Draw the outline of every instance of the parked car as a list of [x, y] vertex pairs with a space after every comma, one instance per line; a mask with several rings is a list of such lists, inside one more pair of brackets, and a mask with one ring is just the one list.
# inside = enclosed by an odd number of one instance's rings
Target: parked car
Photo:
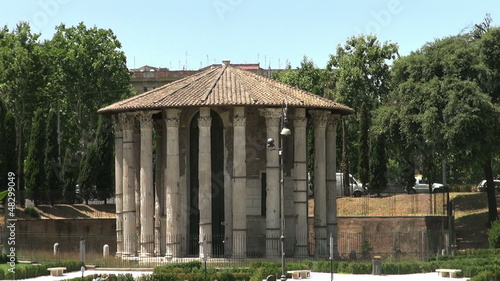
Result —
[[[366, 186], [364, 186], [356, 179], [350, 174], [349, 175], [349, 183], [351, 196], [357, 197], [361, 197], [362, 195], [367, 194], [368, 190]], [[344, 193], [343, 182], [344, 174], [342, 173], [336, 173], [336, 180], [337, 196], [344, 197]]]
[[[486, 180], [483, 180], [477, 185], [476, 190], [476, 191], [481, 192], [487, 191], [486, 190]], [[500, 191], [500, 180], [494, 180], [495, 189], [498, 191]]]
[[[418, 175], [419, 176], [415, 176], [416, 181], [414, 186], [410, 188], [409, 187], [408, 193], [412, 194], [419, 193], [428, 193], [429, 191], [429, 184], [422, 176]], [[432, 183], [432, 193], [443, 192], [444, 192], [445, 189], [443, 184], [439, 183]]]

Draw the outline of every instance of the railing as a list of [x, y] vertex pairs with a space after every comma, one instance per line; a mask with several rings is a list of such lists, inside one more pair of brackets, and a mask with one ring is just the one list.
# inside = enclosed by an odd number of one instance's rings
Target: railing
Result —
[[[117, 257], [116, 248], [116, 236], [70, 235], [64, 237], [28, 232], [16, 232], [16, 252], [19, 260], [28, 260], [40, 262], [74, 259], [80, 260], [80, 239], [85, 239], [85, 263], [99, 266], [134, 267], [148, 267], [175, 262], [184, 262], [196, 260], [200, 260], [198, 247], [189, 247], [188, 242], [199, 245], [195, 236], [189, 237], [178, 236], [173, 242], [179, 245], [179, 252], [174, 254], [172, 258], [166, 258], [167, 245], [162, 246], [159, 254], [152, 243], [147, 247], [141, 247], [137, 236], [131, 237], [130, 243], [135, 243], [135, 253], [127, 257]], [[424, 232], [381, 232], [376, 234], [339, 232], [337, 241], [338, 245], [339, 258], [343, 260], [353, 260], [368, 259], [375, 255], [387, 257], [398, 260], [421, 260], [441, 252], [448, 243], [448, 231]], [[253, 261], [279, 261], [279, 255], [266, 256], [266, 250], [269, 246], [269, 238], [262, 236], [249, 237], [244, 238], [231, 237], [218, 243], [213, 243], [209, 263], [221, 266], [240, 266], [247, 265]], [[323, 255], [315, 258], [316, 240], [329, 240], [324, 237], [296, 237], [288, 236], [285, 241], [285, 252], [288, 260], [328, 260], [328, 251]], [[297, 250], [296, 245], [304, 245], [308, 245], [308, 251], [305, 256], [295, 256]], [[232, 254], [238, 248], [246, 245], [246, 258], [236, 257]], [[109, 257], [103, 256], [103, 248], [106, 243], [109, 248]], [[150, 255], [141, 255], [140, 249], [146, 249]], [[58, 243], [58, 250], [54, 252], [54, 243]], [[278, 238], [271, 238], [276, 240], [275, 246], [279, 247]]]

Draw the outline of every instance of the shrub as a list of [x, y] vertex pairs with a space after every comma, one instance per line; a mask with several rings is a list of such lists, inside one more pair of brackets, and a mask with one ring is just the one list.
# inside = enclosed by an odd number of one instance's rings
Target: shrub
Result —
[[500, 248], [500, 220], [496, 220], [498, 221], [493, 222], [491, 229], [488, 232], [488, 239], [490, 247], [491, 248]]
[[26, 214], [34, 218], [39, 218], [41, 217], [39, 212], [36, 208], [29, 206], [31, 207], [26, 207], [24, 211], [25, 213]]
[[[6, 256], [9, 254], [4, 253], [6, 254], [1, 254], [0, 252], [0, 263], [3, 264], [10, 262], [10, 257]], [[17, 255], [15, 258], [15, 263], [17, 263]]]

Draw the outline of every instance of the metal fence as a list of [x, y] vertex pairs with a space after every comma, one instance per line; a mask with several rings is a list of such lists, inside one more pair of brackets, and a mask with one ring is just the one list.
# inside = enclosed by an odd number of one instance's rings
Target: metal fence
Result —
[[[74, 259], [81, 260], [80, 241], [85, 239], [85, 263], [100, 266], [135, 267], [147, 267], [175, 262], [183, 262], [199, 260], [199, 243], [197, 237], [178, 237], [180, 243], [184, 243], [179, 254], [174, 258], [167, 258], [164, 253], [147, 256], [139, 255], [140, 247], [136, 247], [137, 252], [130, 257], [116, 257], [116, 236], [91, 236], [70, 235], [63, 237], [41, 233], [19, 232], [16, 235], [16, 254], [19, 260], [27, 260], [41, 262]], [[447, 248], [449, 240], [447, 231], [424, 231], [420, 232], [381, 232], [376, 234], [339, 232], [338, 237], [338, 258], [342, 260], [358, 260], [369, 259], [375, 255], [396, 260], [421, 260], [434, 255]], [[238, 266], [247, 265], [254, 261], [279, 261], [279, 255], [266, 256], [266, 248], [270, 246], [268, 237], [261, 236], [246, 237], [245, 241], [232, 237], [231, 242], [223, 240], [219, 243], [212, 243], [212, 255], [208, 263], [219, 266]], [[315, 253], [317, 245], [315, 241], [328, 240], [324, 237], [286, 237], [285, 252], [288, 260], [328, 260], [328, 253], [319, 256]], [[237, 243], [243, 243], [247, 248], [247, 256], [244, 258], [231, 256], [231, 247], [238, 247]], [[308, 244], [308, 250], [305, 256], [296, 257], [296, 245], [301, 243]], [[106, 244], [110, 252], [108, 257], [104, 256], [104, 248]], [[150, 248], [147, 252], [154, 253], [157, 249]], [[58, 242], [57, 251], [53, 247]], [[191, 247], [188, 243], [194, 243]]]

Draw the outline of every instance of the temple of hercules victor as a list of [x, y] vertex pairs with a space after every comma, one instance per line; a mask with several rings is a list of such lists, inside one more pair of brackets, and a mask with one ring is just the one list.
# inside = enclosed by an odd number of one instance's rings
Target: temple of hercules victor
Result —
[[[281, 227], [284, 220], [285, 250], [287, 257], [329, 256], [330, 240], [336, 241], [337, 227], [335, 183], [336, 177], [336, 128], [340, 117], [354, 113], [352, 109], [336, 102], [232, 66], [228, 60], [219, 65], [212, 67], [188, 77], [102, 108], [98, 112], [113, 118], [115, 134], [115, 160], [117, 257], [148, 257], [156, 256], [168, 258], [193, 257], [230, 258], [277, 257], [281, 255]], [[308, 230], [308, 196], [310, 186], [314, 187], [314, 227]], [[308, 168], [308, 152], [314, 150], [314, 167]], [[311, 143], [306, 140], [308, 134], [313, 136]], [[311, 184], [307, 174], [314, 175]], [[284, 215], [279, 211], [284, 202]]]

